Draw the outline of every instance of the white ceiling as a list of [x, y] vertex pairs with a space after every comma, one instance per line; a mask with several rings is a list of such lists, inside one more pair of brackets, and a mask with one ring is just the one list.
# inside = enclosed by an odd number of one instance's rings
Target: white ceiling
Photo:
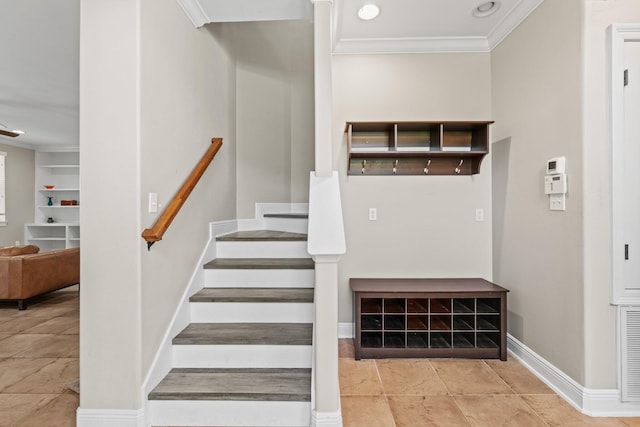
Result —
[[[0, 135], [0, 143], [37, 148], [56, 146], [77, 146], [79, 137], [79, 16], [80, 0], [0, 0], [0, 122], [10, 129], [21, 129], [26, 133], [16, 138]], [[488, 52], [529, 15], [543, 0], [498, 0], [500, 7], [493, 15], [480, 18], [472, 16], [472, 10], [487, 0], [334, 0], [334, 53], [458, 52]], [[310, 0], [176, 0], [196, 27], [212, 22], [236, 22], [257, 20], [312, 19], [313, 6]], [[357, 18], [357, 11], [363, 4], [373, 2], [381, 8], [380, 16], [372, 21], [363, 21]]]
[[0, 90], [0, 122], [9, 128], [24, 130], [25, 134], [15, 138], [0, 135], [0, 143], [33, 148], [40, 146], [78, 146], [79, 100], [79, 0], [0, 0]]
[[[488, 0], [334, 0], [334, 53], [464, 52], [488, 52], [493, 48], [528, 16], [543, 0], [498, 0], [498, 10], [489, 16], [477, 17], [473, 15], [474, 9]], [[367, 3], [374, 3], [380, 7], [380, 15], [372, 21], [364, 21], [358, 18], [357, 13], [360, 7]]]

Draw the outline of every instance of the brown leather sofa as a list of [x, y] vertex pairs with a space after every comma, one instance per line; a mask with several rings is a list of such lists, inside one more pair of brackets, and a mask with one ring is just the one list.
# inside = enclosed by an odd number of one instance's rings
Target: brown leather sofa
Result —
[[17, 301], [19, 310], [26, 310], [26, 299], [79, 283], [80, 275], [80, 248], [63, 249], [40, 253], [27, 253], [39, 250], [36, 246], [29, 246], [27, 250], [16, 248], [0, 248], [0, 300]]

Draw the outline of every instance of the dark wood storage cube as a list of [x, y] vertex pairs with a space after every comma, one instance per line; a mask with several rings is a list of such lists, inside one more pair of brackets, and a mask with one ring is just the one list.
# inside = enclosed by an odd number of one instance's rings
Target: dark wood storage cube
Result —
[[349, 282], [354, 294], [356, 332], [355, 343], [355, 355], [357, 360], [364, 358], [414, 357], [440, 357], [495, 358], [506, 360], [506, 289], [482, 279], [374, 279], [352, 278]]

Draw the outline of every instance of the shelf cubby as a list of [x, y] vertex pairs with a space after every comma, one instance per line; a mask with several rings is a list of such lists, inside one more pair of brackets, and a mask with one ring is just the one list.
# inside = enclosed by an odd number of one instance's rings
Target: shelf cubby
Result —
[[462, 330], [475, 330], [475, 315], [453, 315], [453, 330], [459, 331]]
[[427, 332], [407, 332], [407, 348], [419, 348], [423, 349], [429, 347], [429, 336]]
[[405, 332], [384, 332], [384, 347], [389, 348], [404, 348], [406, 345], [405, 336]]
[[506, 359], [506, 289], [482, 279], [349, 279], [354, 296], [356, 328], [355, 347], [356, 359], [384, 357], [457, 357]]
[[382, 298], [365, 298], [362, 302], [362, 309], [363, 313], [374, 313], [372, 314], [382, 313]]
[[405, 313], [405, 299], [384, 299], [384, 313]]
[[424, 315], [425, 316], [419, 315], [421, 316], [415, 315], [408, 315], [407, 318], [407, 330], [429, 330], [429, 320], [428, 316]]
[[428, 313], [428, 299], [424, 298], [408, 298], [407, 301], [407, 313]]
[[363, 315], [361, 319], [362, 319], [362, 330], [382, 330], [382, 316], [378, 315]]

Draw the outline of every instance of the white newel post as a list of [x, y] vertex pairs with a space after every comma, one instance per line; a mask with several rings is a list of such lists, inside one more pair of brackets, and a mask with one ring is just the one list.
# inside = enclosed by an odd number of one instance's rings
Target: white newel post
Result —
[[315, 305], [316, 309], [315, 318], [315, 406], [313, 416], [313, 426], [341, 426], [339, 399], [338, 366], [338, 333], [337, 280], [337, 263], [341, 257], [330, 255], [318, 255], [313, 257], [315, 264]]
[[308, 251], [315, 261], [315, 292], [314, 351], [314, 404], [312, 416], [312, 426], [327, 426], [338, 427], [342, 426], [338, 377], [338, 264], [340, 257], [346, 250], [338, 174], [335, 170], [329, 177], [318, 177], [312, 171], [310, 178]]

